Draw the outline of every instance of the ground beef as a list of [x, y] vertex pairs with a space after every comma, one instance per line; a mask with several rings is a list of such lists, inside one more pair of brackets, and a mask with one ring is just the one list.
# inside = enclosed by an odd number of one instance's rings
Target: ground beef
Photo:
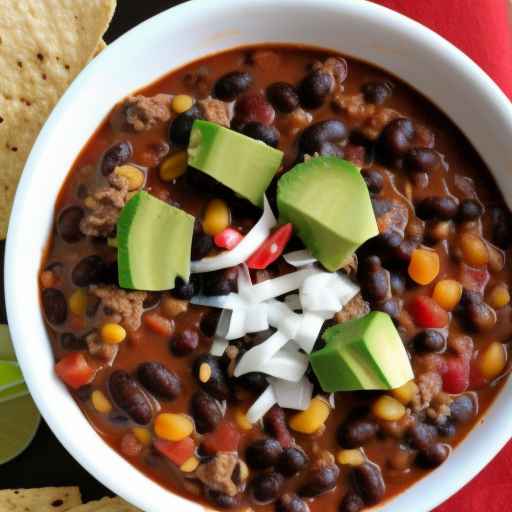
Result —
[[301, 131], [311, 124], [313, 118], [312, 114], [306, 111], [301, 108], [298, 108], [289, 114], [283, 117], [283, 124], [282, 131], [290, 135], [290, 136], [294, 136]]
[[450, 405], [453, 400], [447, 393], [441, 392], [435, 396], [431, 402], [430, 407], [427, 408], [426, 412], [429, 419], [440, 425], [441, 424], [445, 423], [446, 419], [451, 415], [451, 410]]
[[171, 117], [171, 104], [172, 96], [165, 94], [158, 94], [149, 98], [143, 95], [131, 96], [125, 99], [121, 109], [124, 119], [124, 125], [136, 132], [148, 130], [160, 123], [169, 121]]
[[228, 127], [230, 126], [231, 118], [229, 104], [217, 99], [208, 98], [203, 100], [198, 100], [198, 105], [204, 118], [208, 121], [216, 123], [220, 125]]
[[103, 363], [108, 366], [112, 366], [113, 363], [118, 353], [119, 347], [118, 345], [108, 344], [102, 342], [99, 338], [98, 333], [95, 331], [87, 335], [85, 339], [88, 348], [89, 354], [99, 360]]
[[407, 431], [415, 424], [416, 420], [414, 416], [412, 415], [410, 410], [407, 410], [403, 417], [401, 419], [393, 421], [380, 421], [379, 424], [382, 432], [384, 432], [388, 435], [396, 439], [402, 439]]
[[196, 471], [196, 476], [204, 485], [213, 490], [230, 496], [234, 496], [240, 492], [243, 488], [248, 471], [242, 465], [246, 466], [240, 459], [237, 453], [233, 452], [219, 452], [214, 458], [207, 462], [200, 465]]
[[370, 312], [370, 305], [363, 298], [361, 293], [358, 293], [353, 299], [345, 305], [343, 309], [338, 312], [335, 317], [337, 322], [340, 323], [355, 319], [360, 318]]
[[80, 224], [80, 228], [83, 233], [88, 236], [101, 237], [108, 237], [114, 234], [115, 227], [121, 210], [127, 202], [128, 186], [127, 180], [112, 173], [108, 178], [111, 186], [100, 189], [93, 194], [86, 203], [87, 211]]
[[399, 232], [403, 235], [408, 222], [409, 212], [408, 207], [403, 203], [395, 200], [391, 200], [389, 209], [377, 217], [377, 222], [380, 234], [392, 230]]
[[346, 80], [348, 72], [347, 62], [343, 58], [331, 57], [322, 62], [318, 61], [313, 64], [313, 69], [329, 74], [333, 79], [332, 93], [334, 91], [340, 93], [344, 90], [342, 83]]
[[90, 292], [101, 300], [103, 308], [108, 308], [112, 312], [111, 316], [113, 320], [122, 323], [128, 329], [134, 331], [140, 327], [141, 323], [141, 318], [144, 310], [143, 303], [147, 296], [147, 292], [129, 292], [118, 288], [114, 286], [99, 286], [91, 285]]
[[432, 401], [442, 390], [443, 381], [441, 376], [436, 371], [431, 371], [421, 374], [416, 380], [418, 388], [418, 392], [413, 401], [413, 410], [417, 412], [424, 410], [430, 407]]

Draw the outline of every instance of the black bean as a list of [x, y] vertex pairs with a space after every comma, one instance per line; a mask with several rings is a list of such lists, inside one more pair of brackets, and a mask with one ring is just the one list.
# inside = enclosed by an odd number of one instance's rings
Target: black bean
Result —
[[307, 75], [298, 86], [298, 93], [302, 107], [309, 109], [316, 109], [322, 105], [334, 86], [334, 79], [330, 74], [320, 70], [315, 70]]
[[417, 334], [414, 338], [413, 342], [415, 351], [420, 352], [441, 352], [445, 350], [446, 346], [446, 339], [444, 335], [440, 332], [432, 329], [427, 329]]
[[309, 508], [305, 501], [295, 494], [287, 493], [280, 497], [277, 501], [275, 505], [275, 512], [309, 512]]
[[441, 164], [441, 158], [438, 152], [432, 149], [424, 148], [413, 148], [405, 155], [404, 164], [406, 170], [413, 173], [429, 173], [438, 168]]
[[491, 210], [492, 232], [492, 241], [499, 247], [503, 249], [508, 249], [512, 242], [512, 238], [510, 234], [512, 230], [512, 221], [509, 213], [504, 208], [496, 207]]
[[399, 272], [390, 272], [390, 282], [391, 290], [394, 295], [402, 295], [406, 289], [407, 279], [405, 275]]
[[303, 450], [295, 447], [291, 447], [284, 450], [279, 458], [277, 469], [286, 477], [291, 477], [298, 473], [306, 468], [310, 460]]
[[330, 142], [323, 142], [318, 145], [316, 152], [321, 156], [335, 156], [341, 158], [344, 156], [344, 151], [341, 147], [334, 143]]
[[390, 211], [393, 205], [391, 201], [387, 199], [373, 196], [372, 195], [371, 200], [372, 206], [375, 216], [379, 217]]
[[267, 98], [277, 111], [284, 113], [290, 113], [297, 109], [300, 102], [299, 97], [295, 89], [291, 84], [284, 82], [277, 82], [268, 86], [267, 91], [266, 89]]
[[261, 392], [265, 390], [268, 385], [266, 377], [263, 373], [257, 372], [251, 372], [237, 378], [235, 382], [245, 389], [255, 392]]
[[447, 421], [438, 425], [437, 426], [438, 431], [440, 436], [443, 437], [447, 438], [451, 438], [455, 436], [457, 431], [456, 427], [452, 421], [447, 420]]
[[392, 93], [392, 84], [387, 81], [377, 81], [375, 82], [369, 82], [363, 85], [361, 89], [364, 96], [366, 102], [378, 105], [382, 105], [385, 101], [391, 97]]
[[271, 473], [269, 474], [261, 474], [256, 476], [251, 483], [251, 489], [252, 495], [256, 502], [263, 504], [272, 502], [279, 497], [284, 483], [284, 477], [278, 473]]
[[389, 315], [393, 320], [398, 321], [401, 313], [402, 305], [401, 300], [395, 297], [392, 297], [386, 300], [373, 304], [373, 310], [381, 311]]
[[362, 446], [374, 439], [379, 429], [378, 424], [374, 421], [363, 419], [355, 419], [341, 426], [338, 432], [338, 443], [344, 448], [354, 448]]
[[65, 322], [67, 318], [67, 303], [63, 293], [60, 290], [52, 288], [45, 288], [42, 293], [42, 299], [43, 307], [47, 321], [54, 325], [59, 325]]
[[239, 495], [233, 497], [214, 490], [207, 487], [205, 487], [205, 498], [216, 506], [222, 509], [227, 509], [234, 508], [238, 506], [240, 501]]
[[179, 146], [187, 146], [189, 142], [191, 132], [194, 121], [202, 117], [201, 113], [198, 107], [194, 105], [191, 109], [178, 115], [171, 123], [169, 129], [169, 138], [172, 143]]
[[361, 267], [361, 270], [365, 273], [372, 273], [380, 271], [382, 268], [382, 264], [380, 259], [378, 256], [372, 255], [374, 256], [369, 256], [363, 260]]
[[411, 148], [413, 139], [415, 134], [415, 129], [411, 120], [404, 118], [398, 118], [387, 124], [381, 134], [379, 140], [379, 147], [388, 157], [395, 158], [404, 156]]
[[248, 90], [252, 83], [252, 77], [248, 72], [232, 71], [222, 76], [215, 82], [213, 90], [215, 97], [223, 101], [229, 102], [235, 100], [237, 96]]
[[202, 317], [200, 321], [200, 330], [202, 334], [208, 337], [213, 337], [215, 333], [220, 315], [220, 311], [212, 308], [207, 311]]
[[133, 151], [132, 144], [128, 141], [120, 141], [112, 146], [104, 153], [101, 164], [101, 171], [104, 176], [110, 175], [116, 167], [125, 163], [132, 157]]
[[403, 236], [397, 231], [392, 229], [380, 234], [376, 237], [374, 243], [378, 246], [378, 251], [381, 256], [394, 257], [395, 253], [398, 249], [403, 241]]
[[201, 222], [197, 217], [194, 224], [194, 228], [191, 247], [191, 260], [194, 261], [199, 260], [203, 258], [208, 255], [214, 246], [212, 237], [204, 232]]
[[102, 258], [97, 255], [90, 255], [80, 260], [78, 264], [73, 268], [71, 277], [74, 284], [80, 287], [84, 287], [102, 282], [105, 272], [105, 264]]
[[161, 298], [161, 294], [158, 292], [147, 292], [147, 295], [143, 302], [143, 308], [146, 309], [151, 309], [156, 307], [160, 302]]
[[419, 453], [416, 461], [421, 467], [430, 468], [434, 468], [439, 466], [446, 460], [450, 453], [450, 448], [447, 444], [441, 443], [435, 443]]
[[199, 335], [195, 330], [187, 329], [174, 335], [170, 343], [170, 347], [171, 351], [175, 356], [179, 357], [183, 357], [189, 355], [195, 351], [198, 347], [199, 343]]
[[387, 298], [390, 290], [389, 276], [386, 270], [382, 269], [381, 270], [367, 274], [361, 284], [362, 292], [365, 299], [372, 303], [376, 303], [382, 301]]
[[458, 212], [457, 220], [461, 222], [470, 222], [476, 220], [482, 216], [484, 212], [484, 209], [481, 203], [477, 199], [466, 198], [461, 201]]
[[283, 451], [282, 447], [278, 441], [272, 438], [263, 438], [255, 441], [247, 447], [245, 454], [247, 464], [253, 469], [258, 469], [260, 470], [269, 468], [276, 465]]
[[419, 245], [418, 241], [415, 239], [407, 239], [402, 241], [398, 247], [395, 250], [393, 254], [394, 258], [399, 261], [405, 263], [409, 263], [413, 252]]
[[94, 390], [92, 385], [91, 384], [87, 384], [82, 386], [75, 391], [75, 394], [78, 399], [83, 402], [87, 402], [91, 398], [93, 390]]
[[203, 434], [214, 431], [220, 422], [222, 421], [223, 415], [218, 402], [206, 392], [200, 390], [193, 394], [190, 401], [190, 412], [195, 422], [198, 433]]
[[491, 329], [496, 324], [497, 316], [494, 309], [484, 302], [478, 303], [470, 303], [466, 305], [464, 309], [466, 318], [465, 319], [470, 328], [476, 331], [485, 331]]
[[145, 362], [138, 366], [137, 375], [139, 380], [145, 388], [158, 397], [162, 399], [173, 400], [179, 396], [181, 392], [181, 384], [180, 379], [174, 372], [170, 371], [162, 364], [158, 362]]
[[175, 284], [174, 289], [171, 290], [171, 294], [175, 297], [182, 300], [189, 300], [197, 293], [196, 286], [196, 282], [192, 275], [188, 282], [186, 282], [180, 277], [175, 278]]
[[299, 490], [299, 494], [304, 497], [311, 498], [319, 496], [335, 488], [340, 472], [339, 468], [335, 465], [330, 465], [330, 464], [314, 469], [316, 470], [310, 472], [304, 483]]
[[232, 267], [232, 268], [211, 272], [204, 274], [203, 283], [203, 293], [207, 296], [226, 295], [237, 290], [237, 273], [238, 271], [236, 267]]
[[72, 351], [83, 350], [87, 348], [87, 346], [84, 339], [77, 336], [73, 333], [69, 332], [66, 332], [61, 334], [60, 338], [60, 342], [63, 349]]
[[147, 398], [136, 381], [125, 370], [117, 370], [110, 375], [109, 382], [109, 388], [111, 397], [116, 405], [130, 416], [133, 421], [139, 424], [144, 425], [148, 424], [152, 418], [152, 408]]
[[356, 493], [352, 491], [348, 491], [350, 492], [346, 493], [341, 503], [339, 508], [339, 512], [359, 512], [365, 508], [365, 504], [362, 498]]
[[270, 146], [274, 148], [278, 146], [279, 140], [280, 135], [278, 131], [275, 127], [262, 124], [258, 122], [250, 122], [242, 126], [241, 133], [253, 139], [261, 141]]
[[340, 143], [345, 141], [348, 136], [348, 129], [342, 121], [334, 119], [330, 119], [315, 123], [304, 130], [299, 140], [299, 145], [303, 152], [312, 155], [317, 152], [322, 144], [327, 142], [334, 143]]
[[84, 212], [82, 208], [78, 206], [70, 206], [72, 207], [65, 208], [59, 215], [57, 223], [57, 229], [58, 233], [63, 240], [68, 243], [75, 243], [82, 239], [84, 236], [80, 229], [80, 223], [84, 216]]
[[386, 490], [385, 484], [379, 466], [370, 462], [366, 462], [353, 468], [351, 474], [355, 487], [363, 500], [368, 505], [375, 504], [383, 498]]
[[438, 433], [436, 427], [425, 423], [418, 422], [410, 428], [408, 433], [409, 435], [409, 440], [412, 446], [420, 450], [425, 451], [428, 447], [434, 443], [437, 437]]
[[[194, 374], [200, 386], [208, 393], [218, 400], [225, 400], [229, 397], [230, 393], [226, 377], [219, 358], [208, 354], [203, 354], [197, 358], [194, 364]], [[201, 376], [205, 374], [201, 370], [201, 366], [204, 364], [208, 365], [211, 373], [206, 383], [201, 380]]]
[[475, 400], [473, 396], [468, 394], [463, 394], [454, 399], [450, 406], [451, 415], [450, 417], [454, 422], [459, 423], [467, 423], [475, 416], [476, 412], [476, 404]]
[[416, 207], [416, 212], [417, 216], [424, 220], [438, 219], [441, 220], [451, 220], [456, 216], [459, 208], [457, 201], [452, 196], [431, 196], [421, 201]]
[[381, 192], [384, 186], [384, 179], [381, 172], [376, 169], [369, 168], [367, 169], [362, 169], [361, 173], [366, 183], [368, 190], [372, 193], [377, 194]]

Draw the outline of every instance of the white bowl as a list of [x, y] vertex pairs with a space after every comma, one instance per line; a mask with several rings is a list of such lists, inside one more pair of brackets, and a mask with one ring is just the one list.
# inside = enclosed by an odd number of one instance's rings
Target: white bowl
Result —
[[[239, 45], [267, 42], [288, 42], [331, 48], [385, 68], [414, 86], [450, 116], [465, 133], [490, 167], [508, 202], [512, 204], [512, 182], [508, 175], [512, 167], [512, 108], [510, 102], [481, 69], [448, 42], [417, 23], [375, 4], [358, 0], [248, 0], [242, 3], [237, 0], [195, 0], [158, 15], [133, 29], [103, 51], [76, 79], [52, 113], [33, 148], [18, 188], [9, 228], [5, 264], [6, 299], [10, 327], [18, 359], [32, 394], [46, 421], [64, 446], [90, 473], [116, 493], [148, 512], [159, 512], [173, 508], [182, 512], [199, 512], [202, 507], [172, 494], [139, 472], [106, 444], [95, 432], [53, 371], [54, 361], [41, 313], [38, 288], [39, 265], [51, 229], [56, 197], [75, 158], [104, 117], [118, 100], [171, 70], [199, 57]], [[460, 488], [490, 461], [512, 434], [509, 405], [512, 400], [512, 382], [508, 382], [486, 417], [443, 465], [404, 493], [384, 504], [382, 510], [417, 512], [430, 510]]]

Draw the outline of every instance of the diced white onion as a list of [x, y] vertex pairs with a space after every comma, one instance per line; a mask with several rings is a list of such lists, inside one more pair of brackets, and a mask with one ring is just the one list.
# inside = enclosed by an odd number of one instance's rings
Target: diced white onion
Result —
[[238, 294], [243, 300], [250, 301], [250, 297], [252, 289], [252, 282], [249, 270], [246, 264], [244, 263], [238, 267], [238, 273], [237, 282]]
[[229, 293], [231, 294], [216, 296], [211, 296], [197, 295], [193, 297], [190, 301], [191, 304], [210, 307], [222, 309], [236, 309], [245, 306], [245, 301], [236, 293]]
[[210, 348], [210, 353], [211, 355], [219, 357], [223, 355], [225, 351], [229, 344], [227, 340], [219, 338], [215, 338], [212, 343], [211, 350]]
[[223, 401], [218, 401], [219, 407], [221, 411], [223, 418], [226, 414], [227, 410], [227, 401], [225, 400], [221, 400]]
[[268, 315], [268, 305], [264, 303], [250, 305], [245, 311], [245, 329], [246, 333], [252, 333], [264, 331], [269, 328]]
[[309, 363], [308, 357], [299, 351], [291, 352], [290, 350], [282, 349], [280, 351], [267, 361], [257, 366], [256, 371], [291, 382], [298, 382], [304, 375], [308, 367]]
[[236, 247], [229, 251], [226, 251], [212, 257], [207, 257], [200, 260], [191, 262], [191, 273], [201, 273], [214, 271], [235, 266], [240, 264], [246, 261], [266, 239], [269, 235], [271, 230], [277, 223], [271, 208], [266, 197], [264, 197], [264, 208], [263, 213], [258, 221]]
[[329, 404], [333, 410], [334, 410], [336, 406], [335, 401], [335, 397], [334, 393], [330, 393], [328, 396], [328, 400]]
[[300, 267], [316, 263], [317, 259], [313, 257], [310, 251], [306, 249], [302, 250], [298, 250], [283, 255], [283, 257], [287, 263], [295, 267]]
[[268, 307], [268, 320], [270, 325], [276, 328], [284, 334], [290, 339], [294, 338], [300, 325], [301, 317], [300, 315], [290, 310], [288, 306], [284, 303], [276, 300], [267, 301]]
[[272, 386], [269, 385], [266, 389], [258, 398], [253, 404], [247, 412], [247, 418], [250, 423], [254, 424], [261, 420], [265, 415], [273, 406], [276, 402], [276, 398], [273, 391]]
[[295, 337], [294, 340], [308, 355], [312, 350], [320, 332], [324, 322], [323, 318], [311, 312], [306, 312], [302, 317], [299, 328]]
[[290, 409], [301, 410], [307, 409], [311, 401], [313, 390], [313, 385], [308, 378], [304, 376], [300, 381], [296, 383], [273, 378], [269, 378], [269, 382], [271, 383], [277, 402], [281, 407]]
[[241, 338], [247, 333], [246, 326], [246, 309], [244, 308], [242, 309], [234, 309], [231, 313], [229, 320], [229, 326], [227, 331], [224, 337], [228, 340], [232, 340]]
[[302, 310], [302, 306], [300, 300], [299, 294], [290, 294], [285, 297], [285, 304], [293, 311], [297, 311]]

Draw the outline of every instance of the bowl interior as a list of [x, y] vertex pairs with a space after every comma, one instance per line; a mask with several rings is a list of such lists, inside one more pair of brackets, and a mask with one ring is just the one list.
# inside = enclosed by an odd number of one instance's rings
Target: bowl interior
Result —
[[[28, 161], [17, 193], [9, 230], [5, 269], [8, 318], [18, 358], [33, 396], [46, 420], [61, 442], [85, 468], [115, 492], [148, 512], [164, 510], [169, 505], [179, 507], [180, 512], [196, 512], [204, 508], [173, 495], [140, 473], [103, 442], [86, 420], [64, 387], [54, 375], [52, 354], [41, 316], [38, 291], [39, 263], [51, 231], [55, 200], [64, 179], [77, 155], [112, 106], [126, 95], [158, 78], [169, 71], [199, 57], [236, 46], [268, 42], [293, 43], [330, 48], [385, 68], [414, 86], [448, 114], [467, 135], [493, 172], [508, 202], [512, 205], [512, 182], [508, 175], [512, 167], [512, 157], [508, 147], [512, 138], [512, 108], [506, 98], [480, 69], [448, 43], [425, 28], [397, 14], [368, 2], [357, 0], [251, 0], [241, 9], [238, 0], [217, 0], [213, 2], [194, 0], [151, 19], [129, 32], [105, 50], [80, 74], [58, 105], [41, 133]], [[506, 416], [505, 402], [512, 398], [510, 382], [499, 397], [486, 418], [442, 467], [391, 502], [384, 505], [383, 509], [396, 511], [429, 510], [460, 487], [489, 461], [511, 435], [512, 427]]]

